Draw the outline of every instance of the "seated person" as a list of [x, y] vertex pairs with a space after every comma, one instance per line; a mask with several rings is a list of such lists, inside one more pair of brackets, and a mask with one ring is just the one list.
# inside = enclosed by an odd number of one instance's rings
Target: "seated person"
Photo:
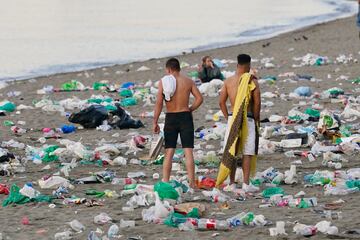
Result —
[[198, 75], [202, 83], [209, 82], [214, 79], [217, 79], [224, 80], [224, 76], [223, 76], [219, 67], [215, 65], [210, 56], [204, 56], [202, 60], [202, 64], [198, 71]]

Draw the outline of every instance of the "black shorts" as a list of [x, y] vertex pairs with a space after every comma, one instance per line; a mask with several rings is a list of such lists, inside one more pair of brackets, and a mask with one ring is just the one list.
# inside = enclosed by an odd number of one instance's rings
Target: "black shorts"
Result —
[[178, 136], [179, 133], [180, 135], [182, 146], [182, 148], [194, 148], [194, 129], [193, 118], [191, 112], [177, 112], [175, 113], [166, 113], [164, 131], [165, 144], [165, 148], [176, 148]]

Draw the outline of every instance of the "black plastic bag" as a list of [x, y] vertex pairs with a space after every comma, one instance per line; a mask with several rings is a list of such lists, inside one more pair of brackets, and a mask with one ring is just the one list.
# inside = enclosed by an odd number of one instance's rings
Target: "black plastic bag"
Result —
[[103, 121], [108, 119], [108, 111], [104, 106], [100, 105], [93, 105], [77, 113], [75, 113], [71, 114], [69, 118], [69, 122], [79, 124], [83, 126], [85, 128], [95, 128], [101, 125]]
[[112, 119], [109, 124], [114, 128], [124, 129], [135, 128], [135, 129], [139, 128], [144, 127], [143, 123], [139, 120], [135, 120], [130, 117], [122, 107], [118, 103], [114, 105], [117, 107], [117, 110], [109, 112], [112, 116]]

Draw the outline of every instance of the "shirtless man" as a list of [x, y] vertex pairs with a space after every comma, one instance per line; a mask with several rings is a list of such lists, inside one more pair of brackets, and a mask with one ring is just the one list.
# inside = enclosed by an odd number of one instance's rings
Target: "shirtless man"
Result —
[[[175, 58], [171, 58], [166, 63], [166, 73], [176, 78], [176, 89], [170, 100], [165, 102], [167, 111], [165, 121], [164, 131], [165, 145], [165, 159], [163, 165], [163, 181], [168, 182], [169, 180], [172, 166], [172, 161], [177, 144], [178, 134], [180, 134], [181, 142], [185, 153], [186, 165], [190, 187], [195, 188], [195, 171], [193, 155], [194, 139], [194, 128], [192, 114], [202, 103], [203, 99], [201, 94], [195, 84], [192, 80], [180, 74], [180, 62]], [[157, 99], [154, 110], [153, 133], [159, 133], [160, 131], [158, 120], [162, 110], [164, 97], [163, 92], [163, 84], [160, 80], [158, 90]], [[192, 94], [195, 98], [191, 106], [189, 108], [189, 102], [190, 94]]]
[[[245, 146], [246, 150], [243, 154], [242, 162], [243, 178], [243, 188], [247, 189], [252, 188], [251, 190], [254, 190], [252, 185], [249, 185], [250, 169], [250, 162], [253, 155], [255, 155], [255, 149], [256, 141], [255, 132], [256, 124], [259, 124], [260, 116], [260, 109], [261, 105], [260, 90], [256, 77], [252, 76], [251, 80], [255, 83], [256, 87], [251, 94], [251, 98], [248, 109], [247, 108], [248, 128], [249, 135]], [[232, 116], [232, 114], [239, 84], [239, 80], [243, 73], [250, 72], [251, 56], [244, 54], [240, 54], [238, 57], [238, 61], [237, 70], [235, 75], [225, 80], [220, 94], [219, 105], [224, 116], [228, 121]], [[232, 185], [235, 179], [236, 165], [231, 169], [230, 180], [230, 184]], [[229, 114], [226, 104], [228, 98], [231, 104], [231, 111]], [[224, 143], [225, 147], [228, 136], [229, 132], [229, 125], [225, 134]], [[230, 124], [230, 121], [227, 122]]]

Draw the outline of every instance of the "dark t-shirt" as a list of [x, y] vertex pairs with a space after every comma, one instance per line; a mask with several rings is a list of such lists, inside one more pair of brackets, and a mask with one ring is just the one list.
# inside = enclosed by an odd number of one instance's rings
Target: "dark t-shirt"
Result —
[[207, 67], [203, 67], [201, 71], [199, 73], [199, 77], [200, 79], [203, 83], [208, 82], [209, 82], [214, 79], [219, 79], [224, 80], [224, 78], [219, 67], [215, 66], [213, 67], [215, 68]]

